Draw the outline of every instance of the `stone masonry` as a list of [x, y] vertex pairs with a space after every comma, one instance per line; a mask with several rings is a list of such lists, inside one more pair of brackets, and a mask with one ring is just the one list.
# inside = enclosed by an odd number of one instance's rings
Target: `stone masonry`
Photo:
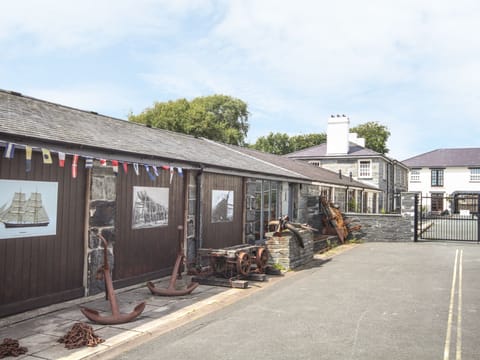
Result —
[[277, 264], [286, 270], [293, 269], [308, 263], [313, 259], [313, 235], [311, 231], [307, 230], [299, 229], [304, 245], [304, 249], [300, 246], [298, 241], [293, 233], [287, 230], [283, 231], [281, 236], [274, 236], [267, 239], [266, 245], [270, 255], [269, 263], [272, 265]]
[[102, 167], [95, 161], [95, 165], [91, 171], [90, 197], [89, 204], [89, 228], [88, 259], [88, 279], [87, 283], [88, 295], [92, 295], [105, 291], [104, 281], [96, 279], [97, 270], [103, 265], [103, 258], [104, 254], [103, 245], [98, 236], [92, 233], [98, 232], [108, 241], [108, 259], [111, 270], [114, 266], [113, 247], [115, 240], [115, 233], [114, 228], [115, 224], [116, 184], [116, 177], [113, 172], [111, 167]]

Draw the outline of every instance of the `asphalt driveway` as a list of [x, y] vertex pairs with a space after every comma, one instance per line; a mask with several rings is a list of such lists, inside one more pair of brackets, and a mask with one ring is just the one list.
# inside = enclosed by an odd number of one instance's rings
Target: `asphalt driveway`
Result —
[[206, 359], [393, 359], [480, 359], [480, 288], [477, 277], [480, 272], [480, 245], [465, 243], [366, 243], [333, 257], [330, 261], [316, 260], [309, 268], [299, 271], [276, 284], [219, 311], [174, 330], [122, 355], [118, 359], [156, 359], [160, 358], [181, 359], [197, 358]]

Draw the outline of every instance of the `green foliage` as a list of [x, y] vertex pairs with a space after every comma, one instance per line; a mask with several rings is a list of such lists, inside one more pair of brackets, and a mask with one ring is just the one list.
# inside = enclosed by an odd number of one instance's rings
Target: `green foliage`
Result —
[[279, 155], [286, 154], [323, 143], [326, 139], [326, 135], [322, 133], [320, 134], [310, 134], [289, 136], [287, 133], [276, 133], [270, 132], [267, 136], [263, 136], [257, 139], [257, 141], [251, 147], [257, 150]]
[[140, 123], [153, 127], [189, 134], [198, 137], [203, 137], [224, 143], [238, 145], [244, 145], [248, 130], [248, 115], [247, 104], [241, 100], [225, 95], [210, 95], [212, 96], [199, 97], [190, 101], [183, 99], [165, 102], [156, 102], [153, 107], [145, 109], [143, 112], [137, 115], [131, 114], [128, 117], [129, 121]]
[[387, 154], [389, 150], [386, 145], [388, 139], [391, 134], [386, 126], [380, 124], [376, 122], [367, 122], [367, 123], [359, 125], [350, 129], [350, 132], [357, 133], [359, 138], [365, 138], [365, 147], [375, 151], [382, 154]]

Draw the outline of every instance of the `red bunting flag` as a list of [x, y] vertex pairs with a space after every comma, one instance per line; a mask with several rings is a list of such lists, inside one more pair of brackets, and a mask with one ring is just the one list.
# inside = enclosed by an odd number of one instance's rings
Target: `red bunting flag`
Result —
[[117, 160], [113, 160], [111, 161], [113, 169], [113, 170], [116, 176], [117, 174], [118, 176], [118, 170], [119, 162]]
[[76, 178], [77, 177], [77, 173], [78, 163], [79, 155], [75, 155], [73, 156], [72, 169], [72, 178]]
[[102, 167], [106, 167], [107, 163], [106, 159], [100, 159], [100, 164]]
[[65, 164], [65, 153], [61, 152], [58, 152], [59, 163], [59, 167], [63, 168]]
[[123, 169], [125, 174], [129, 173], [128, 172], [128, 163], [124, 162], [123, 163]]

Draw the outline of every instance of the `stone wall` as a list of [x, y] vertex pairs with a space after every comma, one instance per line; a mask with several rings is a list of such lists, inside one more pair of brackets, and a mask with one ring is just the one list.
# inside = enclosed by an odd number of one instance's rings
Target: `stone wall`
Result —
[[91, 295], [105, 291], [104, 281], [96, 279], [97, 270], [103, 265], [104, 247], [98, 236], [93, 233], [99, 232], [108, 242], [108, 258], [111, 269], [114, 267], [113, 246], [115, 242], [115, 232], [114, 228], [115, 224], [116, 198], [116, 177], [113, 172], [111, 167], [100, 167], [95, 160], [95, 165], [91, 172], [89, 215], [89, 238], [87, 254], [88, 262], [87, 295]]
[[361, 228], [360, 231], [352, 233], [353, 238], [367, 242], [410, 242], [414, 240], [414, 218], [407, 214], [403, 215], [395, 214], [348, 214], [347, 212], [346, 216], [355, 222], [361, 224]]
[[282, 236], [274, 236], [267, 239], [266, 245], [270, 255], [269, 264], [277, 264], [287, 270], [296, 268], [306, 264], [313, 259], [313, 235], [311, 231], [305, 230], [299, 230], [303, 240], [304, 248], [300, 246], [298, 241], [293, 233], [287, 230], [282, 233]]

